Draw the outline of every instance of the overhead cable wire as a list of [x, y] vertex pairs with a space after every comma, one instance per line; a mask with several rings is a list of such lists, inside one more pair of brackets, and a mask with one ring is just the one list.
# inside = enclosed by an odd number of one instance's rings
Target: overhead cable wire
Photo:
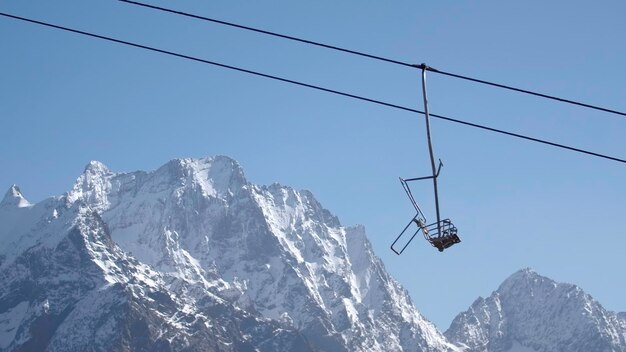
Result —
[[552, 100], [587, 108], [618, 115], [626, 117], [626, 113], [619, 111], [576, 101], [545, 94], [523, 89], [488, 81], [443, 71], [430, 68], [429, 71], [452, 77], [487, 85], [527, 94]]
[[376, 60], [409, 67], [413, 66], [412, 64], [361, 52], [318, 42], [297, 37], [286, 35], [261, 29], [225, 21], [189, 13], [167, 8], [129, 0], [118, 0], [126, 3], [170, 13], [200, 20], [245, 30], [280, 38], [334, 50], [369, 58]]
[[[349, 49], [301, 38], [270, 31], [216, 19], [167, 8], [130, 0], [118, 0], [118, 1], [130, 4], [174, 14], [236, 28], [294, 41], [360, 56], [380, 61], [412, 68], [422, 68], [422, 65], [413, 64]], [[550, 95], [498, 83], [475, 78], [441, 70], [430, 67], [425, 67], [428, 71], [464, 80], [526, 94], [587, 108], [618, 115], [626, 117], [626, 112], [611, 109]]]
[[[0, 12], [1, 16], [48, 27], [120, 44], [134, 47], [171, 56], [172, 56], [211, 65], [270, 79], [317, 90], [372, 103], [379, 105], [423, 115], [423, 111], [395, 104], [361, 96], [323, 87], [268, 74], [216, 62], [170, 51], [114, 38], [79, 30], [27, 18]], [[625, 159], [615, 157], [541, 139], [494, 128], [488, 126], [452, 118], [441, 115], [434, 114], [430, 114], [431, 117], [476, 128], [543, 144], [592, 156], [606, 159], [622, 163], [626, 163]]]

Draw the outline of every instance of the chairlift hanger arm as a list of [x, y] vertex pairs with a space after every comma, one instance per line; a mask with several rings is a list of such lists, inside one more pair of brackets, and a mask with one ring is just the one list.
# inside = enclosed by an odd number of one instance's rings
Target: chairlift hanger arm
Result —
[[[424, 110], [428, 147], [431, 165], [433, 185], [434, 191], [435, 201], [436, 215], [437, 223], [439, 224], [441, 219], [440, 214], [439, 202], [438, 193], [437, 178], [438, 172], [436, 171], [434, 153], [432, 143], [430, 124], [429, 111], [427, 93], [426, 76], [426, 72], [428, 67], [426, 64], [422, 63], [420, 68], [422, 69], [422, 75], [421, 75]], [[438, 233], [441, 230], [438, 224]]]

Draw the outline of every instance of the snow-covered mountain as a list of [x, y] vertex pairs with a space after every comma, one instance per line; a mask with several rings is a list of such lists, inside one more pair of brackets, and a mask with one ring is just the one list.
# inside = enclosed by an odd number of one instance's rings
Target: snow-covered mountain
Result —
[[489, 298], [478, 298], [467, 311], [458, 315], [445, 333], [449, 340], [474, 352], [626, 352], [626, 313], [615, 313], [607, 311], [596, 301], [580, 288], [574, 285], [555, 282], [528, 269], [523, 269], [505, 280]]
[[275, 351], [280, 349], [311, 350], [304, 337], [295, 331], [237, 309], [223, 300], [207, 294], [202, 300], [191, 300], [170, 290], [163, 276], [125, 253], [112, 241], [108, 227], [99, 214], [83, 202], [68, 202], [67, 197], [55, 197], [30, 206], [17, 187], [13, 186], [0, 204], [0, 335], [0, 351], [193, 351], [231, 351], [254, 350]]
[[10, 188], [0, 206], [0, 351], [215, 351], [308, 351], [458, 351], [417, 310], [404, 289], [386, 272], [380, 259], [376, 257], [362, 227], [345, 227], [308, 192], [279, 185], [259, 186], [247, 182], [239, 165], [229, 157], [172, 160], [153, 172], [114, 173], [98, 162], [90, 162], [69, 193], [31, 205], [16, 186]]

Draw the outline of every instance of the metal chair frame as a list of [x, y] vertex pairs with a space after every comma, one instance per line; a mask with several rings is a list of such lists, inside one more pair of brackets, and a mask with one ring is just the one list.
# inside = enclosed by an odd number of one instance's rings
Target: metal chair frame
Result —
[[[432, 175], [423, 177], [412, 178], [406, 179], [400, 178], [400, 181], [407, 195], [416, 211], [416, 215], [410, 221], [391, 245], [391, 250], [400, 255], [407, 247], [421, 230], [426, 240], [441, 251], [455, 244], [460, 242], [456, 228], [448, 218], [441, 221], [438, 194], [437, 180], [443, 164], [440, 158], [438, 166], [436, 168], [431, 136], [427, 94], [426, 83], [426, 71], [430, 68], [424, 64], [414, 66], [422, 69], [422, 87], [425, 115], [427, 136]], [[415, 181], [426, 180], [432, 178], [434, 191], [436, 214], [436, 222], [427, 225], [426, 218], [417, 203], [410, 189], [408, 182]], [[399, 250], [394, 249], [396, 244], [409, 228], [413, 222], [417, 225], [417, 229], [403, 247]]]

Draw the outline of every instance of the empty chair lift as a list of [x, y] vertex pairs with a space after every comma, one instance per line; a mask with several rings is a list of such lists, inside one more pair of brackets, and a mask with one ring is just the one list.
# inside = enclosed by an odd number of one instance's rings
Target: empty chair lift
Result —
[[[457, 233], [457, 229], [453, 224], [450, 219], [445, 219], [441, 220], [440, 215], [437, 181], [443, 163], [439, 159], [439, 164], [436, 169], [431, 137], [429, 114], [426, 90], [426, 71], [428, 67], [424, 64], [414, 66], [422, 69], [422, 85], [428, 146], [431, 164], [432, 175], [424, 177], [406, 179], [400, 178], [400, 181], [405, 191], [416, 211], [416, 214], [398, 236], [391, 246], [392, 251], [399, 255], [404, 251], [418, 233], [421, 231], [427, 241], [441, 252], [455, 244], [462, 242]], [[408, 182], [421, 180], [432, 179], [433, 183], [436, 213], [436, 222], [427, 225], [426, 218], [415, 200], [410, 188]], [[413, 232], [412, 236], [405, 243], [400, 249], [396, 248], [397, 243], [408, 232], [409, 233]], [[417, 228], [413, 231], [409, 231], [413, 223]]]

